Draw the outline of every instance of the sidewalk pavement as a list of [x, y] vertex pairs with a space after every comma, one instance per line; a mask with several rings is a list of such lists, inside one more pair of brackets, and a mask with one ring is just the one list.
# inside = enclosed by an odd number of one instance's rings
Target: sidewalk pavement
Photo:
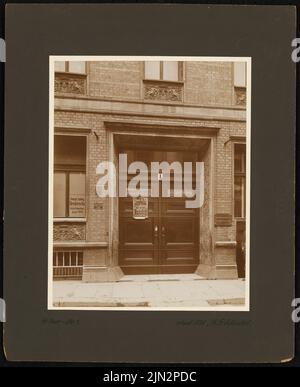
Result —
[[96, 283], [86, 283], [79, 281], [53, 281], [53, 306], [56, 307], [208, 307], [221, 308], [225, 306], [240, 307], [244, 305], [245, 299], [245, 281], [240, 279], [234, 280], [206, 280], [194, 274], [182, 274], [178, 275], [136, 275], [134, 276], [126, 275], [118, 282]]

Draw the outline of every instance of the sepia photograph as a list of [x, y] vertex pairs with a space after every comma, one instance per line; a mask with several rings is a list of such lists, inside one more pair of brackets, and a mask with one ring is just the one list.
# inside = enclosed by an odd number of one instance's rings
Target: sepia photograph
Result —
[[164, 310], [249, 311], [250, 237], [250, 209], [251, 57], [209, 57], [49, 56], [49, 105], [48, 280], [48, 309], [117, 310]]
[[[295, 259], [295, 170], [297, 92], [296, 71], [300, 56], [300, 41], [297, 37], [296, 6], [196, 4], [7, 4], [4, 39], [6, 44], [4, 126], [3, 296], [0, 300], [0, 315], [4, 316], [3, 353], [7, 363], [20, 364], [87, 366], [95, 368], [95, 380], [102, 382], [126, 382], [199, 381], [202, 375], [196, 368], [202, 365], [251, 365], [260, 364], [290, 366], [297, 361], [297, 323], [300, 319], [300, 299], [297, 294], [297, 263]], [[117, 371], [124, 364], [138, 370]], [[176, 372], [167, 366], [178, 365]]]

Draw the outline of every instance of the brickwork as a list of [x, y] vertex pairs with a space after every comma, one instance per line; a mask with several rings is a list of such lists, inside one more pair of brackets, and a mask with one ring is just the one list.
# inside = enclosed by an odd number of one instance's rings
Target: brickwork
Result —
[[90, 96], [121, 99], [123, 98], [128, 99], [137, 99], [141, 98], [141, 86], [143, 66], [143, 62], [123, 61], [118, 62], [114, 61], [105, 61], [101, 62], [89, 62], [89, 84], [88, 88]]
[[[233, 64], [230, 62], [185, 62], [183, 69], [184, 87], [184, 103], [208, 106], [230, 106], [236, 104], [234, 87], [233, 86]], [[102, 61], [98, 62], [88, 62], [88, 89], [87, 94], [94, 97], [100, 97], [118, 99], [136, 100], [144, 98], [144, 86], [143, 82], [144, 76], [144, 69], [143, 62], [133, 61]]]
[[228, 62], [185, 62], [185, 83], [184, 88], [185, 102], [187, 103], [203, 105], [220, 105], [229, 106], [233, 104], [233, 67], [232, 63]]
[[[227, 122], [223, 122], [218, 135], [216, 139], [215, 154], [215, 213], [227, 213], [233, 215], [233, 176], [234, 172], [233, 167], [233, 145], [232, 141], [229, 141], [230, 136], [246, 136], [245, 123]], [[216, 227], [215, 232], [215, 240], [227, 241], [235, 239], [235, 232], [234, 221], [231, 227]]]
[[89, 249], [91, 248], [84, 250], [84, 265], [90, 266], [94, 266], [97, 265], [103, 267], [106, 265], [107, 259], [107, 249], [103, 248], [97, 249]]
[[199, 250], [200, 263], [202, 264], [209, 265], [212, 261], [212, 250], [213, 246], [211, 222], [210, 214], [211, 210], [210, 200], [212, 191], [211, 180], [211, 167], [212, 169], [211, 160], [211, 151], [212, 145], [211, 143], [203, 156], [201, 161], [205, 162], [204, 163], [204, 176], [205, 174], [204, 181], [205, 186], [204, 189], [204, 201], [203, 205], [200, 210], [200, 227], [199, 231], [200, 233], [199, 238], [200, 252]]

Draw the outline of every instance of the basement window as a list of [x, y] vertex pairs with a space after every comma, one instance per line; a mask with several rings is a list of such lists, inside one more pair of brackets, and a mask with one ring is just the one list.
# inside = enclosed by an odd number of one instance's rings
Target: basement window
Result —
[[53, 251], [53, 275], [54, 279], [82, 279], [83, 255], [83, 251], [66, 251]]

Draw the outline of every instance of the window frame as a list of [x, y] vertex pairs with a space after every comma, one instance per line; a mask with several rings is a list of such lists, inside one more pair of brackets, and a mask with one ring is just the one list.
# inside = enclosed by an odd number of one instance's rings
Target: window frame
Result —
[[[233, 85], [235, 89], [246, 89], [247, 85], [247, 62], [243, 61], [238, 61], [240, 62], [233, 62]], [[242, 85], [237, 84], [236, 75], [236, 64], [238, 63], [242, 63], [244, 66], [244, 84]]]
[[[236, 220], [245, 220], [246, 218], [246, 208], [247, 190], [246, 186], [247, 182], [246, 180], [247, 172], [247, 151], [246, 142], [244, 141], [235, 141], [237, 142], [233, 142], [232, 153], [232, 157], [233, 175], [232, 184], [233, 206], [233, 218]], [[244, 180], [244, 187], [243, 202], [241, 210], [241, 215], [243, 216], [236, 216], [235, 211], [235, 177], [242, 177]], [[236, 147], [241, 145], [244, 147], [245, 161], [245, 166], [244, 171], [238, 172], [235, 171], [235, 161]]]
[[160, 68], [159, 72], [160, 74], [159, 79], [151, 78], [146, 78], [146, 62], [154, 62], [152, 61], [143, 61], [143, 77], [144, 81], [162, 82], [173, 83], [183, 83], [184, 79], [183, 74], [183, 66], [184, 62], [182, 61], [176, 61], [178, 64], [178, 79], [176, 80], [167, 80], [163, 79], [163, 66], [165, 61], [158, 61], [160, 66], [159, 68]]
[[[69, 63], [72, 61], [61, 61], [65, 63], [64, 64], [65, 70], [63, 71], [55, 71], [55, 73], [68, 74], [74, 74], [84, 76], [88, 75], [87, 74], [87, 61], [83, 61], [85, 64], [84, 68], [84, 72], [79, 72], [69, 71]], [[54, 71], [55, 69], [55, 64], [54, 66]]]
[[[83, 168], [77, 169], [72, 166], [70, 166], [70, 168], [66, 166], [61, 167], [57, 166], [59, 167], [55, 167], [54, 174], [55, 176], [55, 173], [64, 173], [66, 177], [66, 184], [65, 201], [66, 211], [64, 216], [54, 216], [54, 219], [58, 219], [67, 218], [67, 219], [74, 218], [82, 219], [86, 218], [86, 172]], [[70, 208], [69, 210], [70, 202], [70, 174], [84, 174], [85, 178], [85, 205], [84, 216], [80, 216], [74, 217], [75, 216], [70, 216]]]
[[[54, 133], [54, 138], [55, 136], [76, 137], [83, 137], [85, 142], [85, 164], [74, 164], [70, 165], [66, 164], [55, 164], [53, 161], [53, 191], [54, 189], [54, 176], [56, 172], [62, 172], [67, 174], [66, 181], [66, 215], [60, 217], [54, 216], [54, 191], [53, 194], [53, 222], [60, 221], [67, 221], [74, 220], [82, 222], [86, 221], [87, 211], [87, 184], [88, 186], [87, 177], [87, 163], [88, 135], [83, 133], [76, 134], [72, 133], [58, 132], [60, 133]], [[80, 217], [75, 217], [69, 216], [69, 186], [70, 186], [69, 182], [70, 178], [69, 177], [70, 173], [83, 173], [85, 176], [85, 210], [84, 216]]]

